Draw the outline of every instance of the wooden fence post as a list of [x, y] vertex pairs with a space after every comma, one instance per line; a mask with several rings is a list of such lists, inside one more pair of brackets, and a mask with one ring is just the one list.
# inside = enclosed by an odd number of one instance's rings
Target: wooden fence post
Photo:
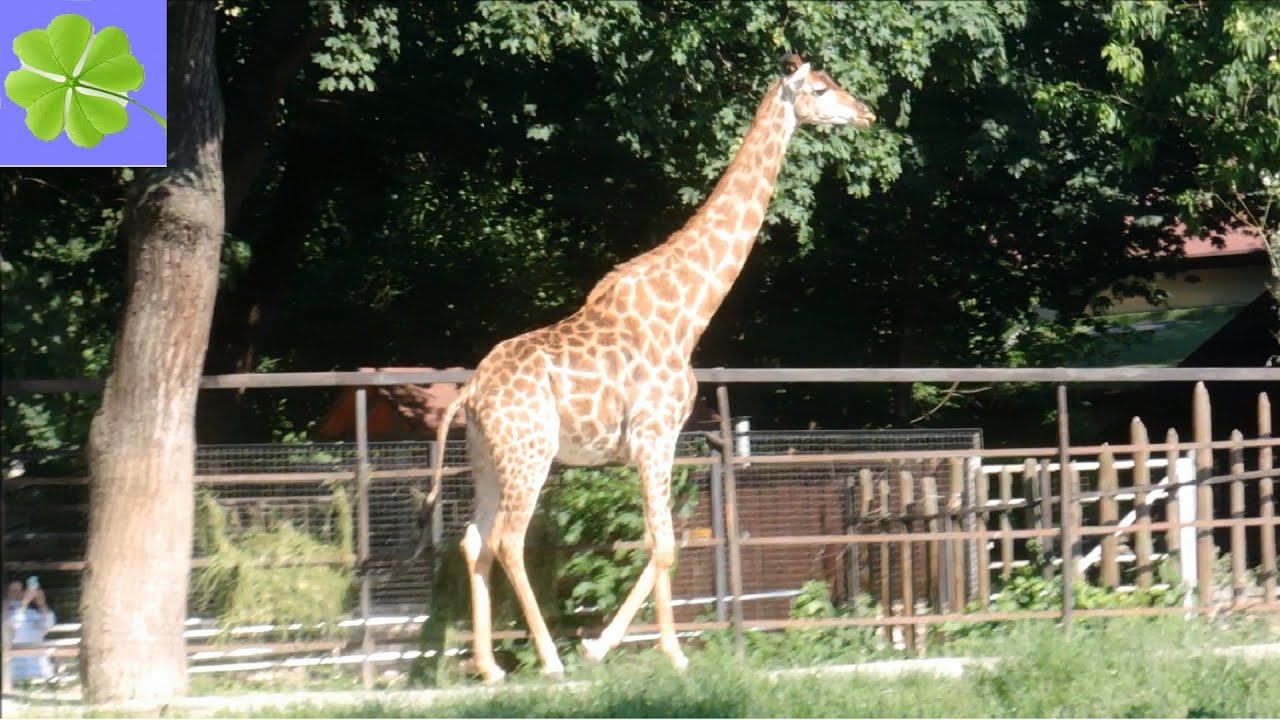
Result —
[[[1150, 484], [1150, 471], [1149, 467], [1150, 455], [1148, 436], [1146, 428], [1138, 417], [1133, 417], [1130, 427], [1130, 443], [1137, 447], [1133, 454], [1134, 467], [1132, 475], [1134, 487], [1143, 487]], [[1137, 567], [1136, 585], [1140, 588], [1149, 588], [1153, 582], [1153, 569], [1152, 564], [1153, 544], [1151, 531], [1144, 530], [1136, 533], [1134, 545]], [[1135, 491], [1135, 517], [1137, 525], [1145, 525], [1151, 523], [1151, 510], [1147, 501], [1148, 493], [1144, 490]]]
[[[891, 558], [890, 543], [882, 540], [879, 544], [880, 576], [879, 581], [880, 599], [882, 611], [886, 616], [892, 616]], [[892, 512], [890, 501], [890, 489], [888, 480], [883, 478], [878, 483], [880, 506], [880, 526], [891, 532], [892, 528], [891, 518]], [[885, 626], [885, 637], [891, 644], [893, 640], [892, 630], [894, 626]]]
[[[1041, 516], [1041, 511], [1038, 480], [1037, 475], [1037, 462], [1032, 458], [1024, 458], [1022, 481], [1022, 496], [1025, 500], [1024, 511], [1024, 527], [1029, 528], [1040, 529], [1044, 526]], [[1043, 545], [1038, 538], [1036, 543]]]
[[[913, 556], [914, 542], [907, 540], [900, 543], [902, 565], [900, 583], [904, 617], [914, 617], [914, 569]], [[915, 523], [913, 519], [914, 511], [914, 479], [911, 471], [901, 471], [899, 475], [900, 489], [900, 504], [902, 512], [904, 532], [913, 532]], [[914, 625], [903, 625], [903, 638], [905, 649], [909, 652], [914, 651], [916, 635]]]
[[[1170, 488], [1166, 505], [1166, 520], [1174, 525], [1166, 531], [1165, 541], [1169, 563], [1175, 559], [1181, 564], [1181, 536], [1180, 479], [1178, 475], [1178, 465], [1180, 453], [1177, 447], [1179, 437], [1175, 428], [1168, 428], [1166, 435], [1166, 473], [1169, 480]], [[1190, 582], [1190, 578], [1184, 576], [1179, 579], [1184, 583]]]
[[[1246, 560], [1245, 529], [1243, 525], [1235, 524], [1230, 528], [1230, 539], [1232, 590], [1233, 603], [1239, 603], [1243, 601], [1245, 593], [1245, 582], [1244, 577]], [[1244, 521], [1244, 498], [1245, 494], [1244, 481], [1240, 479], [1235, 479], [1230, 482], [1229, 495], [1229, 510], [1231, 519], [1238, 523]], [[1237, 429], [1232, 431], [1230, 438], [1233, 445], [1230, 449], [1230, 471], [1234, 476], [1245, 473], [1244, 450], [1240, 445], [1243, 441], [1243, 434]]]
[[[1046, 528], [1054, 528], [1052, 483], [1051, 470], [1051, 458], [1043, 458], [1039, 463], [1040, 511], [1042, 526]], [[1054, 573], [1053, 565], [1051, 559], [1055, 554], [1054, 539], [1051, 535], [1040, 538], [1045, 563], [1043, 571], [1044, 580], [1051, 580]]]
[[[1212, 487], [1204, 481], [1213, 475], [1212, 450], [1209, 446], [1212, 436], [1210, 402], [1204, 382], [1197, 382], [1193, 396], [1193, 420], [1194, 440], [1196, 444], [1197, 521], [1211, 521], [1213, 517], [1213, 506]], [[1197, 527], [1197, 580], [1198, 600], [1201, 607], [1209, 607], [1213, 597], [1213, 579], [1214, 549], [1212, 529], [1207, 527]]]
[[[1259, 484], [1260, 515], [1267, 522], [1260, 527], [1262, 554], [1262, 574], [1265, 601], [1274, 603], [1277, 599], [1277, 527], [1275, 523], [1275, 508], [1274, 477], [1264, 477]], [[1268, 439], [1272, 438], [1272, 422], [1270, 402], [1267, 393], [1261, 392], [1258, 397], [1258, 438]], [[1261, 447], [1258, 454], [1258, 469], [1264, 471], [1273, 469], [1273, 452], [1271, 447]]]
[[987, 505], [989, 498], [989, 477], [979, 469], [976, 480], [975, 517], [975, 528], [978, 534], [975, 543], [977, 554], [977, 589], [979, 604], [983, 610], [988, 609], [991, 591], [990, 582], [990, 556], [989, 541], [986, 534], [988, 527], [988, 516]]
[[1012, 530], [1012, 524], [1010, 518], [1012, 499], [1012, 470], [1006, 467], [1001, 470], [999, 477], [999, 490], [1002, 507], [999, 518], [999, 525], [1002, 536], [1000, 540], [1001, 570], [1001, 577], [1007, 580], [1011, 576], [1014, 557], [1014, 541], [1010, 534]]
[[[1118, 518], [1118, 502], [1116, 496], [1118, 489], [1118, 480], [1113, 453], [1107, 443], [1103, 443], [1102, 450], [1099, 456], [1099, 465], [1098, 488], [1100, 496], [1099, 501], [1099, 526], [1116, 527]], [[1117, 559], [1118, 538], [1109, 533], [1101, 537], [1101, 581], [1107, 588], [1116, 589], [1119, 585], [1120, 577]]]
[[1066, 386], [1060, 384], [1057, 388], [1058, 433], [1060, 473], [1060, 497], [1062, 578], [1063, 626], [1064, 634], [1069, 638], [1072, 627], [1074, 596], [1075, 554], [1074, 535], [1072, 528], [1076, 512], [1074, 501], [1073, 483], [1074, 469], [1070, 463], [1069, 436], [1069, 420]]
[[[946, 583], [941, 580], [942, 568], [944, 564], [940, 555], [941, 542], [935, 539], [927, 543], [927, 559], [928, 597], [936, 612], [941, 612], [944, 605]], [[927, 529], [931, 535], [936, 534], [940, 527], [937, 482], [931, 473], [922, 479], [922, 488], [924, 512], [928, 516]]]
[[[859, 532], [864, 532], [868, 521], [872, 518], [872, 510], [875, 491], [870, 468], [859, 468], [858, 478], [859, 498], [858, 526]], [[871, 583], [872, 549], [868, 543], [860, 543], [857, 548], [859, 563], [859, 585], [869, 597], [874, 593]]]
[[[962, 540], [950, 540], [951, 565], [953, 589], [951, 594], [955, 612], [963, 612], [968, 598], [965, 566], [965, 550], [966, 542]], [[948, 500], [947, 522], [949, 529], [959, 526], [963, 530], [962, 515], [963, 511], [964, 461], [960, 458], [950, 458], [949, 462], [950, 466], [950, 496]]]

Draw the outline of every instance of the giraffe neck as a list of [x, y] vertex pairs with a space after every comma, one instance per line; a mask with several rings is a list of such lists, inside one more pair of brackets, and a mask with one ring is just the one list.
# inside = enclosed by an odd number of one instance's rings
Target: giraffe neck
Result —
[[780, 98], [781, 82], [775, 82], [766, 93], [738, 150], [708, 199], [685, 225], [661, 245], [621, 265], [600, 281], [589, 295], [580, 313], [602, 318], [614, 318], [613, 322], [634, 322], [652, 342], [646, 344], [664, 354], [675, 353], [688, 360], [693, 349], [740, 272], [752, 248], [763, 221], [790, 137], [796, 126], [794, 109]]
[[678, 322], [675, 330], [687, 358], [741, 271], [760, 231], [796, 121], [793, 108], [780, 99], [780, 83], [774, 83], [767, 92], [736, 154], [708, 198], [686, 225], [669, 239], [665, 246], [678, 263], [679, 282], [688, 289], [689, 294], [681, 305], [684, 322]]

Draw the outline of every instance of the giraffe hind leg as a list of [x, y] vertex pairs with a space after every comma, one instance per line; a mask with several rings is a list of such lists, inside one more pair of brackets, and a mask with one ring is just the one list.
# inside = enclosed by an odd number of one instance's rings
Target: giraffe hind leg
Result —
[[491, 618], [490, 573], [495, 554], [493, 544], [493, 530], [500, 498], [492, 467], [476, 453], [473, 457], [472, 470], [475, 492], [475, 508], [473, 520], [466, 528], [461, 545], [468, 570], [471, 594], [473, 646], [473, 657], [476, 668], [486, 682], [495, 683], [502, 681], [505, 675], [494, 659], [492, 645]]
[[497, 544], [497, 556], [510, 580], [522, 610], [545, 674], [557, 677], [563, 677], [564, 668], [539, 607], [526, 571], [524, 556], [524, 537], [532, 510], [532, 506], [526, 511], [510, 513], [500, 512], [498, 530], [502, 535]]
[[[546, 481], [555, 453], [554, 434], [541, 435], [521, 428], [506, 434], [528, 440], [518, 452], [493, 443], [477, 429], [471, 445], [473, 471], [485, 475], [483, 480], [477, 475], [477, 518], [486, 517], [480, 513], [482, 490], [485, 497], [485, 509], [490, 512], [491, 523], [485, 529], [483, 547], [501, 563], [519, 602], [545, 673], [556, 676], [563, 676], [563, 666], [527, 575], [524, 553], [525, 537], [541, 487]], [[491, 642], [490, 621], [476, 612], [475, 622], [484, 624], [485, 638], [476, 633], [476, 657], [479, 665], [483, 664], [480, 645], [483, 641], [491, 659]], [[505, 417], [490, 418], [486, 429], [502, 434]], [[491, 671], [480, 670], [489, 678], [501, 679], [494, 665]], [[472, 602], [485, 603], [488, 596], [476, 591]]]

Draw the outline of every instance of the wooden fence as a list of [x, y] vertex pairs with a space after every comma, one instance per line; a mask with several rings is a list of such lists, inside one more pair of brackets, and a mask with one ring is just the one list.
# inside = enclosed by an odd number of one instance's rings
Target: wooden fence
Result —
[[[1154, 443], [1136, 418], [1124, 445], [1071, 446], [1065, 385], [1058, 385], [1058, 444], [1020, 449], [929, 450], [737, 456], [734, 447], [726, 382], [1185, 382], [1193, 380], [1264, 382], [1280, 379], [1280, 371], [1258, 368], [1098, 369], [698, 370], [700, 381], [716, 383], [722, 425], [714, 450], [707, 456], [681, 458], [678, 462], [714, 468], [724, 509], [712, 537], [685, 537], [681, 548], [714, 548], [723, 559], [726, 577], [716, 582], [716, 604], [724, 610], [716, 620], [681, 622], [679, 631], [732, 629], [740, 649], [746, 631], [843, 626], [897, 628], [904, 643], [916, 643], [916, 629], [933, 623], [1058, 619], [1068, 633], [1077, 617], [1278, 610], [1272, 413], [1266, 393], [1260, 393], [1250, 439], [1234, 428], [1226, 439], [1213, 440], [1208, 394], [1202, 382], [1195, 387], [1193, 437], [1185, 441], [1170, 430], [1163, 443]], [[880, 601], [879, 616], [812, 619], [745, 617], [742, 551], [785, 547], [834, 548], [845, 557], [847, 591], [868, 593]], [[844, 533], [800, 536], [748, 533], [740, 526], [738, 477], [770, 465], [840, 467], [887, 463], [896, 469], [875, 477], [865, 469], [849, 473], [846, 484], [855, 501]], [[239, 480], [267, 484], [344, 478], [355, 483], [359, 545], [354, 560], [362, 566], [369, 558], [369, 486], [378, 479], [368, 459], [365, 386], [465, 380], [469, 371], [223, 375], [202, 380], [206, 389], [357, 386], [357, 465], [354, 472], [322, 473], [306, 478], [258, 472]], [[351, 625], [357, 637], [321, 645], [336, 654], [357, 644], [360, 652], [331, 659], [362, 664], [367, 684], [371, 684], [373, 663], [415, 656], [413, 628], [422, 617], [375, 619], [370, 608], [371, 577], [360, 577], [360, 608]], [[1160, 568], [1175, 561], [1179, 578], [1195, 591], [1189, 605], [1079, 610], [1073, 598], [1074, 580], [1096, 571], [1098, 584], [1117, 589], [1153, 587]], [[1062, 583], [1062, 607], [1051, 610], [996, 611], [990, 603], [1018, 565], [1028, 563], [1028, 540], [1036, 540], [1052, 560]], [[313, 643], [254, 643], [237, 648], [192, 646], [192, 658], [228, 653], [265, 656], [322, 649]], [[94, 392], [100, 381], [5, 381], [3, 392]], [[1230, 553], [1228, 578], [1223, 588], [1214, 587], [1215, 531], [1226, 534], [1216, 545]], [[1215, 515], [1215, 488], [1226, 488], [1225, 516]], [[1251, 583], [1247, 563], [1251, 538], [1255, 538], [1258, 558]], [[48, 564], [4, 563], [9, 571], [47, 570]], [[10, 656], [49, 652], [49, 645], [11, 650]], [[5, 482], [84, 482], [80, 479], [44, 480], [26, 477]], [[614, 550], [640, 548], [640, 541], [611, 544]], [[57, 645], [58, 654], [74, 654], [74, 641]], [[236, 478], [209, 475], [196, 482], [230, 482]], [[464, 475], [466, 467], [451, 463], [449, 475]], [[400, 474], [425, 475], [426, 467], [403, 470]], [[84, 563], [63, 562], [58, 569], [80, 569]], [[633, 632], [652, 632], [655, 627], [640, 625]]]

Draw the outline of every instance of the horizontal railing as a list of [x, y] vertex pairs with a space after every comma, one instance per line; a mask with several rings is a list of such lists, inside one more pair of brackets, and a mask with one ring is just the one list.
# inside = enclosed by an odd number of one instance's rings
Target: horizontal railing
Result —
[[[1218, 381], [1257, 382], [1280, 381], [1280, 368], [1251, 367], [1175, 368], [1115, 367], [1111, 368], [718, 368], [694, 369], [699, 382], [715, 384], [760, 383], [905, 383], [909, 382], [1010, 383], [1128, 383]], [[200, 387], [204, 389], [270, 389], [316, 387], [350, 387], [465, 382], [474, 373], [472, 369], [457, 368], [438, 370], [391, 371], [341, 371], [227, 374], [202, 377]], [[63, 378], [59, 379], [7, 379], [0, 381], [0, 393], [100, 392], [104, 384], [103, 378]]]

